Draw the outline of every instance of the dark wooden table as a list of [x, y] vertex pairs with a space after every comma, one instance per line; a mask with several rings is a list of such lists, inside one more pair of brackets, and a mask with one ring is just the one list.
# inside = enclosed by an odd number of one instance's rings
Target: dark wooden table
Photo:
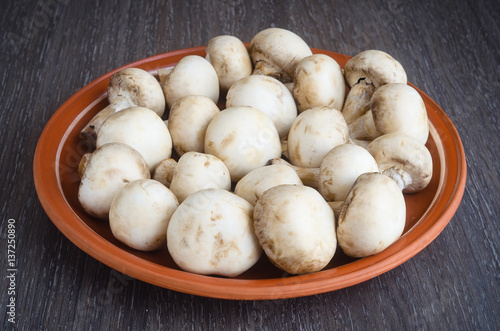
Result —
[[[354, 1], [141, 1], [7, 0], [0, 5], [0, 52], [1, 214], [1, 272], [0, 329], [14, 329], [7, 313], [10, 297], [15, 297], [15, 326], [24, 330], [133, 330], [184, 329], [237, 330], [241, 329], [330, 330], [336, 329], [449, 330], [500, 330], [500, 234], [500, 161], [500, 102], [500, 3], [496, 1]], [[280, 27], [294, 31], [312, 47], [353, 55], [365, 49], [381, 49], [400, 60], [411, 82], [424, 91], [443, 108], [458, 130], [466, 152], [468, 176], [462, 203], [448, 226], [429, 246], [404, 264], [380, 276], [355, 286], [328, 293], [299, 298], [269, 301], [230, 301], [188, 295], [157, 287], [121, 274], [87, 255], [61, 234], [47, 216], [37, 198], [32, 173], [35, 146], [46, 123], [63, 102], [88, 83], [111, 70], [136, 60], [164, 52], [203, 45], [216, 35], [229, 34], [248, 42], [258, 31], [268, 27]], [[15, 295], [9, 294], [7, 238], [9, 223], [15, 223], [16, 257]]]

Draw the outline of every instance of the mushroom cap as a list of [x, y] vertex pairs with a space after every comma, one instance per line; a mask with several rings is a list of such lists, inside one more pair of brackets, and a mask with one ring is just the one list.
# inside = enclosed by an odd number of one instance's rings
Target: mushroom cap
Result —
[[101, 146], [93, 152], [87, 163], [79, 186], [78, 197], [80, 203], [86, 212], [91, 215], [101, 219], [107, 219], [112, 201], [117, 192], [128, 182], [138, 179], [146, 179], [150, 178], [150, 172], [147, 164], [141, 154], [131, 147], [122, 143], [110, 143]]
[[410, 85], [394, 83], [385, 85], [375, 90], [370, 103], [373, 121], [377, 132], [381, 135], [392, 133], [404, 133], [414, 137], [424, 145], [428, 139], [429, 129], [428, 118], [424, 102], [419, 93]]
[[213, 66], [203, 57], [196, 55], [187, 55], [178, 62], [170, 72], [163, 82], [162, 88], [169, 108], [181, 97], [189, 95], [203, 95], [208, 97], [217, 103], [219, 98], [219, 82], [217, 74]]
[[140, 107], [130, 107], [111, 115], [104, 123], [98, 133], [96, 146], [99, 147], [105, 144], [113, 142], [118, 142], [126, 144], [137, 150], [144, 158], [148, 164], [152, 173], [160, 161], [166, 158], [170, 158], [172, 151], [172, 140], [167, 127], [162, 119], [154, 112], [148, 108]]
[[171, 182], [170, 188], [180, 202], [184, 201], [190, 194], [203, 189], [214, 188], [219, 188], [227, 190], [231, 190], [231, 181], [229, 171], [224, 163], [220, 159], [213, 155], [195, 152], [187, 152], [180, 157]]
[[130, 247], [138, 250], [147, 251], [157, 250], [166, 244], [166, 233], [169, 220], [179, 204], [174, 194], [166, 187], [158, 181], [151, 179], [140, 179], [127, 183], [115, 196], [110, 207], [109, 218], [109, 224], [114, 237]]
[[404, 193], [413, 193], [423, 190], [431, 180], [433, 172], [433, 166], [432, 157], [428, 149], [420, 142], [414, 138], [405, 134], [396, 133], [381, 136], [372, 141], [367, 147], [367, 149], [378, 163], [379, 170], [396, 181]]
[[288, 30], [279, 28], [269, 28], [260, 31], [253, 37], [249, 45], [248, 51], [256, 70], [262, 74], [272, 76], [283, 82], [289, 82], [293, 80], [295, 68], [302, 58], [312, 55], [311, 49], [303, 39], [294, 33]]
[[351, 87], [358, 83], [362, 79], [363, 79], [372, 84], [377, 88], [388, 83], [407, 83], [407, 76], [405, 70], [398, 61], [388, 54], [379, 50], [366, 50], [356, 55], [347, 62], [344, 68], [344, 73], [347, 84]]
[[153, 179], [161, 183], [167, 187], [169, 187], [171, 183], [177, 164], [176, 160], [172, 158], [168, 158], [161, 161], [160, 162], [155, 169], [153, 173]]
[[161, 117], [165, 110], [165, 98], [160, 84], [152, 74], [140, 68], [126, 68], [117, 72], [111, 76], [108, 87], [108, 99], [110, 103], [113, 103], [124, 98], [130, 101], [130, 104], [151, 109]]
[[244, 78], [238, 81], [229, 89], [226, 99], [226, 107], [245, 106], [249, 106], [261, 111], [265, 114], [272, 120], [278, 131], [280, 138], [284, 138], [288, 133], [297, 115], [297, 108], [295, 102], [291, 93], [284, 84], [272, 77], [261, 75], [253, 75]]
[[344, 144], [335, 147], [327, 154], [321, 163], [318, 182], [318, 187], [319, 191], [327, 201], [341, 201], [345, 200], [351, 188], [356, 180], [361, 174], [371, 172], [379, 172], [377, 163], [371, 154], [365, 148], [352, 144]]
[[370, 108], [370, 104], [371, 98], [375, 90], [374, 86], [365, 82], [361, 82], [351, 87], [351, 88], [345, 100], [344, 105], [342, 109], [342, 113], [348, 125], [352, 123], [357, 119], [365, 114]]
[[402, 192], [393, 180], [383, 174], [377, 173], [366, 173], [359, 176], [344, 202], [338, 220], [337, 233], [338, 243], [346, 255], [353, 257], [364, 257], [378, 253], [385, 249], [397, 240], [403, 232], [406, 218], [406, 209], [405, 202]]
[[206, 129], [208, 125], [215, 115], [219, 113], [219, 109], [212, 99], [205, 96], [197, 95], [190, 95], [179, 98], [172, 106], [169, 113], [168, 128], [172, 138], [174, 148], [178, 155], [180, 156], [189, 151], [204, 152], [204, 141]]
[[254, 209], [254, 224], [255, 232], [264, 251], [272, 263], [281, 269], [292, 274], [301, 274], [319, 271], [327, 265], [334, 255], [337, 244], [335, 229], [335, 218], [332, 210], [327, 203], [317, 191], [309, 187], [301, 185], [290, 185], [286, 184], [273, 187], [264, 192], [258, 201]]
[[205, 189], [191, 195], [181, 203], [170, 219], [167, 231], [167, 247], [174, 261], [181, 269], [195, 273], [209, 275], [213, 274], [231, 277], [237, 276], [252, 267], [259, 260], [262, 250], [254, 233], [252, 217], [253, 206], [245, 200], [228, 191], [221, 189]]
[[255, 205], [260, 196], [267, 190], [272, 187], [284, 184], [289, 184], [302, 185], [302, 182], [295, 170], [289, 166], [280, 164], [271, 165], [258, 168], [250, 172], [241, 179], [238, 182], [235, 187], [234, 193], [248, 201], [253, 205]]
[[323, 54], [315, 54], [304, 58], [297, 64], [295, 71], [293, 89], [293, 96], [296, 102], [299, 111], [321, 106], [330, 106], [339, 110], [343, 108], [346, 90], [346, 86], [343, 73], [339, 64], [332, 58]]
[[206, 131], [205, 140], [205, 153], [214, 155], [224, 162], [229, 170], [232, 181], [237, 181], [254, 169], [265, 166], [268, 160], [281, 156], [281, 143], [277, 130], [270, 118], [260, 111], [251, 107], [241, 106], [227, 108], [216, 115], [210, 123]]
[[219, 79], [220, 88], [222, 91], [226, 91], [238, 80], [248, 76], [252, 73], [252, 63], [246, 47], [242, 41], [234, 36], [226, 35], [222, 35], [211, 39], [207, 44], [206, 49], [206, 59], [211, 63], [215, 70]]
[[344, 144], [348, 141], [349, 137], [348, 127], [342, 114], [336, 109], [329, 107], [317, 107], [307, 110], [299, 114], [295, 120], [290, 130], [288, 137], [288, 151], [290, 162], [294, 165], [304, 167], [319, 167], [323, 159], [330, 150], [338, 145]]

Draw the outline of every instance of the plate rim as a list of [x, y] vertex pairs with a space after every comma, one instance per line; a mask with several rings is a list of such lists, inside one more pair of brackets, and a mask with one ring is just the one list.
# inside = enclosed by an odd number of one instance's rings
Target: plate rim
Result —
[[[349, 263], [350, 267], [355, 263], [358, 268], [348, 274], [348, 279], [343, 272], [346, 265], [305, 275], [299, 275], [283, 278], [254, 279], [224, 278], [194, 274], [160, 265], [127, 252], [109, 242], [91, 229], [73, 210], [63, 194], [58, 175], [60, 151], [71, 128], [66, 126], [62, 139], [58, 140], [51, 130], [59, 123], [66, 121], [74, 123], [83, 111], [75, 117], [67, 109], [87, 93], [92, 93], [97, 98], [105, 94], [108, 79], [114, 73], [127, 67], [138, 67], [153, 72], [157, 69], [151, 63], [167, 61], [189, 55], [204, 55], [205, 45], [160, 54], [135, 61], [115, 69], [97, 78], [76, 92], [59, 107], [46, 124], [37, 143], [33, 160], [33, 175], [37, 194], [43, 208], [54, 225], [75, 245], [89, 255], [108, 266], [132, 277], [151, 284], [184, 293], [213, 298], [240, 300], [256, 300], [300, 297], [328, 292], [355, 285], [373, 278], [400, 265], [417, 254], [432, 242], [443, 230], [451, 220], [461, 202], [465, 188], [467, 173], [465, 154], [461, 140], [455, 127], [445, 112], [426, 94], [412, 84], [407, 83], [418, 91], [426, 103], [430, 103], [434, 112], [428, 113], [432, 125], [437, 120], [441, 122], [440, 128], [446, 127], [448, 141], [440, 141], [447, 156], [456, 156], [457, 168], [454, 172], [453, 187], [444, 187], [445, 192], [441, 191], [435, 193], [447, 196], [446, 202], [438, 199], [439, 205], [432, 203], [426, 213], [409, 232], [418, 230], [421, 234], [410, 241], [405, 233], [394, 245], [403, 247], [390, 255], [387, 251]], [[333, 55], [348, 60], [350, 56], [326, 50], [311, 48], [312, 52]], [[433, 221], [425, 222], [424, 218], [433, 213], [438, 217]], [[67, 220], [62, 211], [70, 212], [77, 219]], [[43, 161], [49, 155], [53, 165]], [[113, 253], [120, 253], [113, 257]]]

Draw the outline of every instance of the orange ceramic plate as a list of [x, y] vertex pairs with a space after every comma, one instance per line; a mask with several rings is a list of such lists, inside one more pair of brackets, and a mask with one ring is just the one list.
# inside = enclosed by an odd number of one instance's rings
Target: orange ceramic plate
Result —
[[[236, 278], [197, 275], [182, 271], [175, 265], [166, 248], [153, 252], [140, 252], [127, 247], [114, 238], [107, 223], [88, 216], [79, 205], [77, 194], [79, 183], [77, 169], [81, 156], [89, 150], [78, 138], [79, 132], [90, 119], [107, 104], [106, 93], [109, 78], [115, 72], [126, 67], [139, 67], [155, 74], [156, 68], [171, 67], [186, 55], [205, 55], [205, 47], [197, 47], [158, 55], [132, 63], [102, 76], [81, 89], [60, 107], [47, 124], [39, 140], [34, 157], [34, 179], [39, 198], [47, 214], [62, 233], [81, 249], [103, 263], [127, 275], [158, 286], [186, 293], [210, 297], [232, 299], [269, 299], [297, 297], [327, 292], [354, 285], [377, 276], [401, 264], [416, 254], [433, 241], [450, 221], [459, 205], [464, 191], [466, 178], [466, 162], [462, 144], [453, 124], [440, 107], [418, 89], [425, 103], [431, 125], [431, 132], [427, 145], [434, 160], [434, 175], [428, 187], [424, 191], [405, 197], [408, 211], [404, 235], [390, 247], [377, 255], [361, 259], [350, 259], [338, 249], [334, 258], [324, 270], [311, 274], [295, 276], [289, 275], [274, 267], [264, 255], [257, 264], [248, 271]], [[343, 67], [350, 57], [332, 52], [314, 49], [313, 53], [322, 53], [331, 56]]]

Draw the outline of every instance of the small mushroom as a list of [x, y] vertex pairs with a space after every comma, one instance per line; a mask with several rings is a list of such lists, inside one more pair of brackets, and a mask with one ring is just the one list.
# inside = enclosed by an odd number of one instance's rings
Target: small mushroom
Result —
[[382, 173], [365, 173], [358, 177], [342, 206], [338, 220], [337, 235], [339, 245], [346, 255], [358, 258], [372, 255], [381, 252], [396, 241], [403, 233], [406, 217], [406, 208], [403, 194], [394, 181]]
[[136, 149], [144, 158], [148, 164], [152, 173], [160, 161], [166, 158], [170, 158], [172, 151], [172, 140], [167, 127], [162, 119], [154, 112], [148, 108], [140, 107], [130, 107], [112, 115], [105, 121], [97, 135], [97, 139], [96, 146], [99, 147], [107, 143], [116, 142], [124, 143]]
[[302, 184], [316, 189], [318, 188], [319, 168], [311, 168], [295, 166], [291, 164], [285, 160], [281, 158], [275, 158], [268, 161], [267, 165], [282, 165], [287, 166], [296, 172], [302, 183]]
[[245, 199], [253, 205], [255, 205], [260, 196], [267, 190], [272, 187], [284, 184], [291, 184], [302, 185], [302, 181], [294, 170], [288, 166], [276, 164], [277, 165], [271, 165], [258, 168], [250, 172], [241, 179], [236, 185], [234, 191], [235, 194]]
[[208, 125], [215, 115], [221, 112], [214, 101], [205, 96], [197, 95], [190, 95], [179, 98], [172, 106], [169, 113], [168, 123], [167, 125], [172, 138], [174, 148], [178, 155], [180, 156], [189, 151], [204, 152], [204, 141], [206, 129]]
[[293, 89], [293, 96], [297, 104], [297, 107], [300, 112], [314, 107], [327, 106], [340, 110], [342, 109], [344, 103], [346, 88], [344, 77], [342, 70], [338, 63], [332, 58], [323, 54], [315, 54], [304, 58], [297, 64], [295, 71]]
[[249, 45], [248, 51], [255, 67], [254, 74], [261, 74], [274, 77], [284, 83], [292, 82], [297, 64], [305, 57], [312, 55], [311, 49], [303, 39], [294, 33], [288, 30], [279, 28], [269, 28], [261, 31], [253, 37]]
[[321, 163], [318, 179], [318, 190], [327, 201], [341, 201], [345, 200], [351, 188], [356, 180], [361, 174], [371, 172], [379, 172], [377, 162], [367, 150], [359, 146], [352, 144], [344, 144], [335, 147], [329, 151]]
[[166, 233], [169, 220], [179, 204], [174, 194], [166, 187], [155, 180], [149, 179], [140, 179], [127, 183], [115, 196], [110, 207], [109, 218], [109, 222], [110, 228], [114, 237], [128, 246], [135, 249], [143, 251], [151, 251], [156, 250], [162, 247], [166, 244]]
[[370, 110], [370, 102], [375, 89], [373, 85], [368, 83], [364, 80], [363, 80], [353, 86], [352, 86], [346, 98], [344, 105], [342, 109], [342, 113], [348, 125], [350, 124]]
[[228, 191], [221, 189], [206, 189], [194, 193], [181, 203], [170, 219], [167, 231], [167, 246], [170, 254], [177, 265], [185, 271], [207, 275], [218, 275], [230, 277], [238, 276], [253, 266], [260, 258], [262, 251], [254, 231], [252, 218], [253, 206], [242, 198]]
[[219, 159], [213, 155], [195, 152], [187, 152], [180, 157], [171, 182], [170, 188], [180, 202], [184, 201], [188, 196], [202, 189], [215, 188], [221, 188], [229, 191], [231, 188], [231, 181], [229, 171], [224, 163]]
[[214, 155], [224, 162], [229, 170], [231, 176], [231, 180], [236, 182], [251, 171], [267, 164], [267, 160], [281, 156], [281, 145], [279, 136], [276, 128], [270, 118], [260, 111], [250, 107], [242, 106], [227, 108], [216, 115], [207, 127], [205, 138], [205, 153]]
[[398, 83], [407, 84], [407, 76], [405, 71], [401, 64], [390, 55], [380, 50], [366, 50], [356, 55], [347, 62], [344, 69], [344, 73], [347, 84], [352, 87], [361, 80], [365, 80], [367, 83], [372, 84], [377, 88], [383, 85], [391, 83]]
[[333, 148], [338, 145], [346, 143], [349, 137], [348, 127], [343, 116], [337, 109], [329, 107], [316, 107], [305, 111], [299, 114], [295, 120], [290, 130], [288, 137], [288, 154], [290, 161], [293, 165], [304, 167], [319, 167], [326, 154]]
[[119, 71], [111, 76], [108, 87], [108, 96], [109, 105], [98, 113], [84, 128], [80, 133], [80, 138], [85, 140], [94, 145], [99, 130], [102, 125], [109, 116], [123, 109], [135, 106], [145, 107], [151, 109], [161, 117], [165, 110], [165, 98], [161, 86], [155, 77], [145, 70], [138, 68], [127, 68]]
[[213, 66], [203, 57], [196, 55], [189, 55], [182, 58], [166, 76], [162, 82], [162, 86], [166, 101], [169, 108], [181, 97], [189, 95], [202, 95], [208, 97], [217, 104], [219, 97], [219, 82], [217, 74]]
[[330, 262], [336, 250], [337, 243], [335, 229], [335, 218], [332, 210], [320, 194], [315, 190], [309, 187], [301, 185], [290, 185], [286, 184], [273, 187], [264, 192], [258, 201], [254, 209], [254, 226], [256, 235], [264, 251], [271, 262], [281, 269], [292, 274], [302, 274], [314, 272], [321, 270]]
[[176, 160], [172, 158], [168, 158], [161, 161], [160, 162], [155, 169], [153, 175], [153, 179], [161, 183], [167, 187], [170, 187], [171, 182], [173, 178], [177, 164]]
[[419, 93], [412, 87], [408, 85], [399, 84], [387, 84], [377, 89], [371, 98], [369, 111], [349, 125], [350, 138], [364, 140], [372, 140], [379, 136], [391, 133], [405, 133], [415, 138], [423, 144], [427, 141], [429, 133], [429, 127], [427, 114], [425, 105]]
[[243, 78], [232, 85], [227, 94], [226, 107], [249, 106], [261, 111], [265, 114], [272, 120], [278, 131], [280, 138], [286, 137], [297, 115], [297, 108], [293, 96], [283, 83], [271, 77], [260, 75], [254, 75]]
[[428, 185], [432, 177], [433, 169], [432, 157], [428, 149], [421, 142], [414, 138], [405, 134], [397, 133], [380, 136], [368, 145], [367, 150], [371, 153], [378, 164], [380, 171], [395, 181], [404, 193], [412, 193], [421, 191]]
[[226, 35], [222, 35], [211, 39], [207, 44], [206, 49], [206, 58], [212, 65], [217, 73], [219, 80], [220, 88], [222, 92], [226, 92], [238, 80], [248, 76], [252, 73], [252, 63], [246, 47], [242, 41], [234, 36]]
[[94, 151], [87, 162], [80, 184], [78, 194], [79, 202], [87, 213], [101, 219], [107, 219], [112, 201], [117, 192], [127, 183], [137, 179], [150, 179], [150, 174], [149, 167], [141, 154], [131, 147], [122, 143], [110, 143], [101, 146]]

